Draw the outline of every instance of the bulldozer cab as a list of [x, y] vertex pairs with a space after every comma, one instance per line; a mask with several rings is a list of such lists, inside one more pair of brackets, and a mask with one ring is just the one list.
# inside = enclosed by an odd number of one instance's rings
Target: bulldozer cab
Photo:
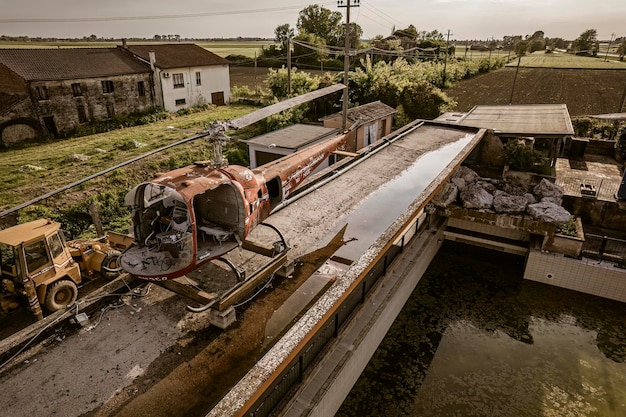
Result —
[[43, 219], [19, 225], [0, 231], [0, 268], [4, 290], [27, 299], [30, 308], [39, 318], [43, 317], [40, 305], [44, 305], [48, 311], [55, 311], [65, 307], [75, 301], [77, 294], [77, 285], [82, 281], [79, 266], [73, 261], [58, 223]]

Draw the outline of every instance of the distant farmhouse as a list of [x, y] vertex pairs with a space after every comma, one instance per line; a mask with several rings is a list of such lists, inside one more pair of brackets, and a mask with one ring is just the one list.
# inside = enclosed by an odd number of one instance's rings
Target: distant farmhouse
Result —
[[55, 136], [84, 124], [108, 119], [118, 115], [147, 111], [160, 107], [170, 112], [204, 103], [225, 104], [230, 101], [230, 86], [228, 61], [194, 44], [173, 44], [169, 45], [125, 45], [115, 48], [31, 49], [0, 49], [0, 143], [5, 146], [38, 136], [49, 134]]

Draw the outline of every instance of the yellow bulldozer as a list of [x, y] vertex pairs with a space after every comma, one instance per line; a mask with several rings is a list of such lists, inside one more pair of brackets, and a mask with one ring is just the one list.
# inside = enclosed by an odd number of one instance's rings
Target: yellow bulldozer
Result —
[[112, 232], [101, 238], [66, 241], [60, 223], [45, 219], [40, 219], [8, 228], [0, 231], [0, 264], [2, 291], [27, 301], [29, 309], [41, 320], [44, 315], [43, 311], [54, 312], [65, 308], [75, 302], [78, 295], [78, 287], [84, 278], [98, 273], [106, 278], [113, 279], [122, 272], [117, 262], [122, 250], [132, 243], [132, 237]]

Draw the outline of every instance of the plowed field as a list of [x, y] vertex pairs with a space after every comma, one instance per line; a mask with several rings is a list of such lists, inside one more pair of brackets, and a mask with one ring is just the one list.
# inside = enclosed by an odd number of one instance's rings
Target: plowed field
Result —
[[[619, 104], [626, 87], [626, 70], [603, 70], [536, 68], [520, 68], [513, 93], [512, 104], [566, 104], [571, 116], [577, 116], [618, 112]], [[460, 82], [445, 92], [458, 102], [456, 110], [467, 111], [476, 105], [496, 105], [509, 104], [516, 68], [504, 68]]]

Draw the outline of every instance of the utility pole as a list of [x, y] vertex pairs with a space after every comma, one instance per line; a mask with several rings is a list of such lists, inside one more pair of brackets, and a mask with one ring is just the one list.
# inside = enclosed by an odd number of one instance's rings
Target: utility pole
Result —
[[342, 129], [346, 131], [347, 125], [348, 95], [348, 91], [349, 77], [348, 79], [350, 60], [350, 7], [359, 7], [360, 0], [338, 0], [338, 8], [346, 8], [345, 38], [344, 59], [344, 82], [345, 88], [343, 92], [343, 102], [342, 111], [343, 115], [342, 120]]
[[521, 55], [518, 57], [518, 61], [514, 78], [512, 85], [511, 93], [509, 103], [509, 105], [511, 105], [513, 100], [514, 91], [516, 80], [517, 78], [522, 56]]
[[288, 74], [287, 72], [288, 78], [288, 97], [291, 97], [291, 65], [291, 38], [288, 38], [288, 42], [287, 47], [288, 45], [287, 52], [287, 64]]
[[446, 70], [448, 57], [449, 49], [449, 43], [450, 31], [448, 28], [447, 34], [446, 47], [444, 64], [442, 80], [442, 88], [446, 87], [445, 86], [446, 78]]
[[604, 62], [605, 61], [606, 63], [608, 55], [610, 48], [615, 36], [615, 33], [612, 33], [611, 36], [610, 42], [609, 42], [605, 56]]
[[257, 53], [255, 50], [254, 57], [254, 79], [255, 93], [258, 97], [258, 93], [257, 74]]

